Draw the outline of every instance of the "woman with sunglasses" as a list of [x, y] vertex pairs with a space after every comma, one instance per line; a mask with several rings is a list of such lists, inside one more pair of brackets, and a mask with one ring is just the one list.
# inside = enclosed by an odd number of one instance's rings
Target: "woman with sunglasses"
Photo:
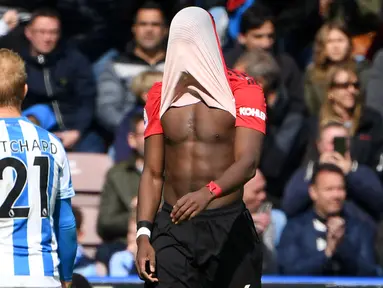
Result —
[[343, 123], [346, 128], [348, 128], [351, 139], [351, 155], [354, 160], [369, 166], [380, 174], [383, 172], [383, 138], [382, 133], [383, 129], [382, 118], [378, 112], [364, 105], [364, 100], [360, 92], [360, 86], [357, 74], [354, 70], [346, 66], [341, 66], [337, 67], [333, 67], [329, 70], [327, 92], [323, 103], [319, 111], [319, 117], [313, 120], [311, 132], [313, 141], [317, 133], [318, 127], [322, 127], [331, 122], [338, 122]]
[[309, 114], [317, 116], [320, 108], [325, 98], [326, 90], [328, 83], [328, 74], [332, 67], [342, 65], [356, 70], [361, 82], [361, 89], [363, 92], [366, 81], [366, 71], [369, 66], [368, 61], [357, 61], [352, 54], [352, 45], [351, 36], [343, 24], [336, 22], [331, 22], [323, 25], [316, 35], [314, 46], [314, 50], [312, 63], [308, 67], [305, 75], [304, 90], [305, 101], [309, 111]]

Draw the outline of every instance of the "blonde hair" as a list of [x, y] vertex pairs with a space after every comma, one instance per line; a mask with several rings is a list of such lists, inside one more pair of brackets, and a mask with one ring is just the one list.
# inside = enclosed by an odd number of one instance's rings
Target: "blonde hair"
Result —
[[24, 62], [20, 56], [16, 53], [10, 50], [2, 48], [4, 49], [0, 49], [0, 107], [15, 107], [20, 108], [21, 105], [24, 98], [26, 79], [27, 81], [27, 76]]
[[[320, 118], [320, 126], [324, 126], [331, 122], [338, 122], [345, 123], [335, 112], [333, 108], [333, 104], [332, 100], [330, 96], [332, 87], [335, 81], [335, 77], [342, 71], [347, 73], [355, 75], [357, 78], [357, 74], [355, 70], [349, 67], [345, 66], [336, 66], [329, 69], [328, 79], [328, 83], [326, 97], [321, 107], [319, 116]], [[360, 116], [361, 118], [362, 104], [363, 100], [360, 93], [355, 96], [355, 104], [352, 116], [352, 122], [353, 124], [349, 135], [354, 136], [359, 126]]]
[[351, 37], [345, 26], [342, 22], [337, 21], [335, 22], [330, 22], [323, 25], [316, 34], [313, 51], [313, 61], [309, 66], [312, 71], [313, 78], [322, 78], [326, 77], [327, 72], [330, 67], [334, 64], [329, 61], [327, 54], [326, 48], [327, 40], [329, 35], [332, 30], [337, 30], [341, 32], [347, 36], [349, 44], [349, 46], [343, 61], [343, 65], [348, 66], [355, 69], [356, 64], [352, 57], [352, 42]]
[[155, 82], [159, 82], [162, 81], [163, 73], [159, 71], [144, 71], [133, 78], [132, 82], [131, 87], [132, 92], [138, 97], [141, 97], [142, 94], [148, 92]]

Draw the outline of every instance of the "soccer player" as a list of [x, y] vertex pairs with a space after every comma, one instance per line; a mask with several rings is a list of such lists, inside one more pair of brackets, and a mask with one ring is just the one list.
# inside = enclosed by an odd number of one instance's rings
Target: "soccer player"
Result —
[[27, 118], [21, 117], [21, 104], [27, 92], [25, 64], [18, 55], [7, 49], [0, 49], [0, 287], [69, 287], [71, 283], [73, 267], [77, 246], [75, 221], [71, 206], [71, 198], [75, 194], [72, 186], [68, 160], [61, 142], [54, 136], [45, 130], [31, 123]]
[[[239, 288], [248, 287], [256, 288], [261, 286], [262, 247], [251, 217], [242, 200], [244, 184], [254, 176], [259, 160], [265, 129], [266, 111], [264, 95], [259, 85], [247, 75], [228, 70], [224, 62], [211, 16], [203, 8], [189, 7], [180, 11], [171, 22], [163, 82], [155, 84], [149, 92], [145, 110], [145, 139], [144, 168], [139, 187], [137, 222], [137, 268], [141, 277], [147, 280], [147, 284], [158, 288], [199, 287]], [[164, 201], [161, 211], [157, 214], [163, 188]]]

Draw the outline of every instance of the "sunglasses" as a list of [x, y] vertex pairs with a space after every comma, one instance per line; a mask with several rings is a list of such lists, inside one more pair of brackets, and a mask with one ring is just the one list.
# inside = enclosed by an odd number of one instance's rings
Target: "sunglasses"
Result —
[[359, 89], [360, 87], [360, 83], [356, 81], [357, 82], [342, 82], [344, 83], [337, 82], [339, 83], [335, 82], [330, 85], [334, 88], [345, 89], [349, 88], [351, 86], [356, 89]]

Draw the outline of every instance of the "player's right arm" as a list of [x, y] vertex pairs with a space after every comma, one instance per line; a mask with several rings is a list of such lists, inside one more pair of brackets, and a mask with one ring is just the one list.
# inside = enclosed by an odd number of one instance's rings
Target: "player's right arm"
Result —
[[[142, 278], [153, 282], [159, 280], [154, 276], [155, 268], [155, 253], [153, 248], [150, 243], [150, 237], [152, 225], [159, 207], [161, 199], [163, 183], [164, 161], [164, 142], [163, 133], [159, 117], [160, 96], [161, 86], [156, 83], [149, 92], [147, 101], [144, 112], [145, 130], [144, 170], [141, 176], [138, 194], [137, 215], [137, 241], [138, 249], [136, 262], [139, 275]], [[150, 271], [147, 271], [146, 266], [148, 262]]]

